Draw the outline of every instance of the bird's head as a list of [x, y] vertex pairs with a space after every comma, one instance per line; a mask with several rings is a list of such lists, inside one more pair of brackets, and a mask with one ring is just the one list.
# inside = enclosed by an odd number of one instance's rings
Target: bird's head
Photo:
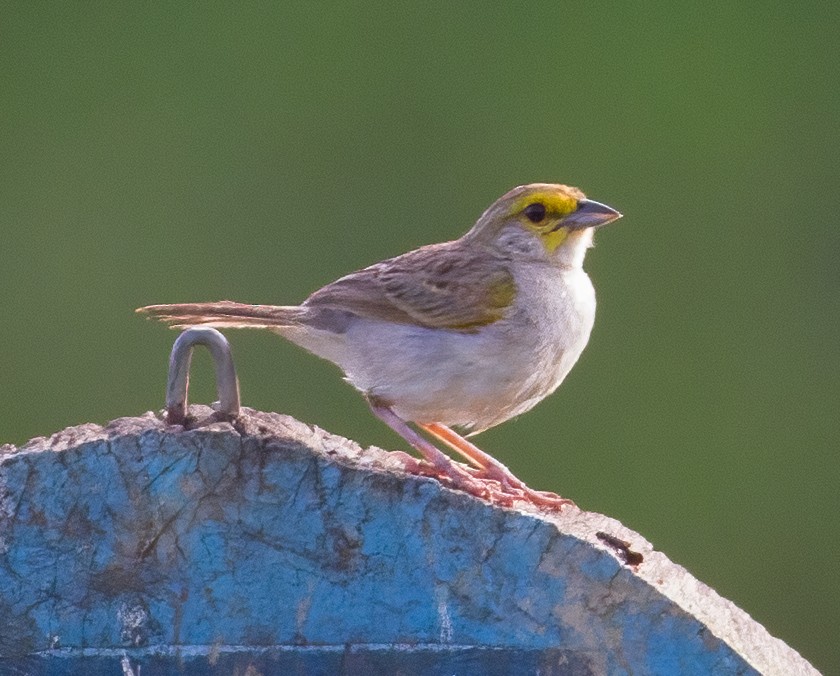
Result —
[[492, 248], [501, 254], [520, 259], [547, 260], [565, 266], [581, 266], [586, 250], [592, 243], [594, 229], [621, 218], [622, 214], [610, 207], [586, 198], [579, 189], [565, 185], [536, 183], [517, 187], [502, 196], [488, 208], [465, 237]]

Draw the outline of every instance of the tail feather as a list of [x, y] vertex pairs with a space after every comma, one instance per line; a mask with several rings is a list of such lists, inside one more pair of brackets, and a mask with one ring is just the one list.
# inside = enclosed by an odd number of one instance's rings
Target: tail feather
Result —
[[291, 306], [251, 305], [229, 301], [221, 301], [206, 303], [189, 303], [154, 305], [138, 308], [136, 312], [148, 315], [148, 317], [164, 322], [172, 328], [182, 328], [199, 325], [220, 328], [275, 328], [281, 326], [288, 326], [296, 324], [296, 319], [301, 313], [301, 307]]

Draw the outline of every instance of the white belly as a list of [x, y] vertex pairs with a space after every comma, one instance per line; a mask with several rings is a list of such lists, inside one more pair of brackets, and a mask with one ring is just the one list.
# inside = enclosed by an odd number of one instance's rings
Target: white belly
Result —
[[[595, 302], [594, 291], [587, 275], [580, 269], [558, 272], [556, 276], [517, 276], [517, 300], [508, 317], [473, 333], [425, 328], [360, 318], [351, 325], [346, 334], [322, 334], [315, 340], [311, 331], [290, 330], [282, 332], [286, 337], [338, 365], [345, 371], [348, 381], [365, 394], [380, 399], [404, 420], [460, 426], [477, 431], [493, 426], [528, 410], [558, 387], [577, 360], [586, 344], [594, 321]], [[525, 305], [519, 302], [527, 288], [526, 297], [541, 300]]]

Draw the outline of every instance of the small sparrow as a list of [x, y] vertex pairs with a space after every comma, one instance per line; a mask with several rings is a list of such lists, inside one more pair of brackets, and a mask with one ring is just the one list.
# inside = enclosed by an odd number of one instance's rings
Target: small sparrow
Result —
[[[523, 499], [539, 506], [560, 508], [572, 501], [529, 488], [505, 467], [451, 428], [474, 435], [529, 410], [559, 387], [587, 344], [595, 315], [595, 291], [582, 265], [595, 229], [622, 216], [609, 206], [587, 199], [578, 188], [554, 184], [532, 184], [516, 187], [494, 202], [465, 235], [454, 241], [428, 245], [349, 274], [316, 291], [298, 306], [249, 305], [229, 301], [151, 305], [137, 310], [178, 328], [197, 326], [268, 329], [342, 368], [349, 382], [365, 396], [373, 412], [418, 451], [426, 462], [406, 459], [407, 470], [432, 476], [468, 493], [503, 504]], [[419, 432], [418, 428], [465, 457], [474, 467], [455, 463]]]

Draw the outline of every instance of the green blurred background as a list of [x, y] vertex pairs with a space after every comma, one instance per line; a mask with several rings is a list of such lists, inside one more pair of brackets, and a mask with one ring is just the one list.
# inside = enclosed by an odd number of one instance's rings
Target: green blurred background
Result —
[[[482, 435], [478, 441], [534, 486], [572, 496], [582, 507], [610, 514], [641, 533], [828, 673], [840, 673], [838, 441], [840, 228], [837, 223], [839, 7], [828, 3], [596, 4], [551, 2], [491, 11], [482, 4], [312, 5], [189, 3], [3, 3], [0, 7], [0, 310], [2, 318], [0, 442], [21, 442], [84, 421], [99, 422], [162, 407], [167, 355], [175, 334], [132, 314], [134, 307], [150, 303], [223, 299], [292, 304], [341, 274], [411, 248], [461, 235], [488, 204], [514, 185], [534, 181], [568, 182], [625, 213], [623, 221], [602, 231], [586, 263], [599, 295], [599, 314], [589, 347], [559, 392], [531, 413]], [[269, 334], [231, 333], [246, 405], [290, 414], [366, 444], [404, 448], [330, 366]], [[209, 358], [197, 356], [193, 400], [212, 400]]]

